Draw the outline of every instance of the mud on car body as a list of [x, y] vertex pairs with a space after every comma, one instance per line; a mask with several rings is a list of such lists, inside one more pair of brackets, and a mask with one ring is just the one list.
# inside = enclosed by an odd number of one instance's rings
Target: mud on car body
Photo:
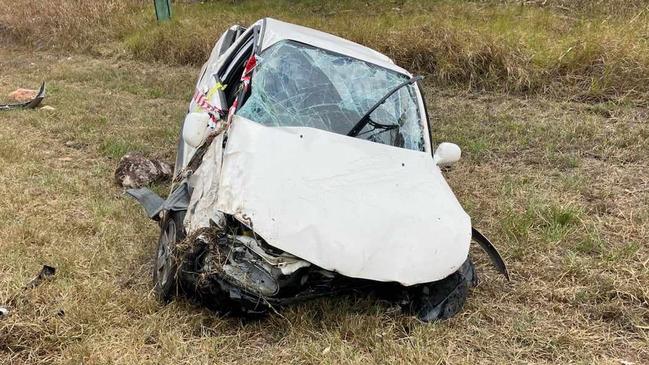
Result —
[[433, 153], [426, 110], [420, 87], [420, 79], [394, 64], [389, 58], [364, 46], [315, 30], [266, 18], [245, 29], [235, 25], [222, 35], [202, 69], [179, 137], [173, 187], [165, 200], [146, 189], [128, 190], [162, 227], [154, 267], [155, 291], [162, 300], [168, 300], [181, 289], [222, 310], [256, 313], [301, 300], [348, 291], [371, 292], [387, 297], [425, 321], [447, 318], [459, 312], [477, 278], [468, 250], [473, 237], [485, 250], [501, 272], [507, 275], [504, 263], [491, 243], [471, 226], [471, 221], [444, 179], [439, 167], [451, 165], [460, 158], [459, 146], [442, 142]]

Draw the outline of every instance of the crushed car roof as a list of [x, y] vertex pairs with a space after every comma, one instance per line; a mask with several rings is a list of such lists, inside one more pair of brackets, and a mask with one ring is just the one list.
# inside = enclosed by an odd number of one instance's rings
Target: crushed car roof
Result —
[[274, 44], [283, 40], [291, 40], [303, 43], [334, 52], [342, 54], [368, 62], [406, 75], [411, 76], [409, 72], [398, 66], [387, 56], [374, 50], [356, 43], [327, 33], [305, 27], [280, 21], [272, 18], [264, 18], [257, 22], [262, 28], [261, 50], [265, 50]]

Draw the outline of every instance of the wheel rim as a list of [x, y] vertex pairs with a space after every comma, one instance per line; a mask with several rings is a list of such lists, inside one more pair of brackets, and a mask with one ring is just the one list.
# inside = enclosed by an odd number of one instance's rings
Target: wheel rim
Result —
[[160, 288], [164, 288], [172, 278], [173, 274], [173, 250], [176, 239], [176, 228], [174, 220], [169, 220], [161, 236], [157, 254], [156, 265], [156, 269], [158, 285]]

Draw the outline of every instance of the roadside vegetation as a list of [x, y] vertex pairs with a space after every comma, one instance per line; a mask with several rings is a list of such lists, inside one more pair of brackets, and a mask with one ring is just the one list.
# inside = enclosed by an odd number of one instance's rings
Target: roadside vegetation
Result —
[[[568, 363], [649, 364], [649, 110], [649, 3], [641, 1], [389, 1], [365, 2], [218, 1], [174, 3], [174, 21], [156, 25], [150, 1], [89, 1], [61, 0], [47, 6], [32, 0], [0, 1], [0, 98], [17, 87], [34, 87], [45, 78], [49, 85], [45, 103], [55, 109], [0, 112], [0, 306], [9, 305], [10, 315], [0, 319], [0, 364], [361, 363]], [[475, 224], [497, 244], [510, 267], [513, 282], [507, 283], [491, 269], [482, 252], [474, 251], [481, 280], [461, 315], [444, 322], [424, 325], [375, 300], [349, 297], [328, 298], [293, 306], [258, 322], [223, 317], [181, 298], [164, 307], [152, 297], [151, 270], [158, 229], [113, 183], [114, 165], [123, 154], [134, 150], [172, 160], [178, 131], [200, 66], [219, 33], [233, 22], [249, 23], [265, 15], [326, 30], [381, 50], [407, 68], [426, 75], [425, 88], [435, 142], [452, 141], [462, 146], [463, 159], [445, 175]], [[44, 263], [57, 267], [56, 277], [29, 291], [21, 289]], [[168, 185], [153, 187], [164, 194]]]
[[173, 4], [173, 21], [157, 26], [150, 2], [133, 0], [90, 2], [70, 0], [59, 0], [56, 6], [41, 6], [34, 0], [0, 2], [0, 29], [15, 41], [41, 48], [65, 50], [73, 49], [103, 55], [107, 53], [124, 54], [136, 59], [178, 65], [201, 65], [219, 34], [232, 23], [248, 24], [266, 15], [325, 30], [382, 51], [407, 68], [426, 75], [438, 85], [481, 90], [547, 94], [587, 101], [628, 100], [645, 103], [649, 87], [649, 2], [638, 0], [591, 1], [587, 0], [507, 1], [422, 1], [396, 0], [327, 2], [317, 1], [233, 1], [177, 2]]

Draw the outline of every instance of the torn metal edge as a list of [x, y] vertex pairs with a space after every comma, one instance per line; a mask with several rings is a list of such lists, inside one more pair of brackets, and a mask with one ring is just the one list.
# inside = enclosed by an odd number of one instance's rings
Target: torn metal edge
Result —
[[176, 211], [186, 210], [189, 205], [189, 201], [191, 194], [190, 188], [186, 182], [182, 182], [166, 199], [164, 199], [154, 192], [147, 188], [128, 189], [124, 192], [139, 202], [146, 211], [147, 216], [151, 219], [156, 220], [160, 220], [160, 212], [167, 210]]

